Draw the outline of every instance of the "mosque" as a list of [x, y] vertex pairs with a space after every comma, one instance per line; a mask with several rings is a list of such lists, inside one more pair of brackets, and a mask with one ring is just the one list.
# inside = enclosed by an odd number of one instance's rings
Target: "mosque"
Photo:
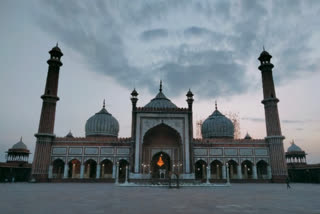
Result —
[[131, 94], [132, 109], [131, 128], [131, 136], [122, 139], [118, 135], [120, 125], [116, 118], [104, 106], [85, 122], [85, 137], [74, 137], [70, 131], [65, 137], [59, 137], [54, 134], [56, 104], [59, 100], [58, 93], [58, 84], [60, 68], [63, 65], [60, 58], [64, 55], [59, 47], [55, 46], [49, 51], [50, 57], [47, 62], [49, 66], [44, 93], [41, 97], [43, 101], [38, 131], [35, 135], [36, 139], [36, 145], [32, 167], [32, 178], [37, 181], [47, 181], [64, 180], [73, 181], [86, 180], [113, 181], [117, 178], [121, 179], [127, 174], [131, 181], [151, 181], [155, 179], [165, 179], [174, 175], [185, 181], [203, 180], [208, 179], [212, 182], [225, 182], [227, 174], [233, 181], [246, 182], [254, 181], [273, 182], [283, 182], [288, 175], [284, 149], [277, 104], [279, 100], [276, 95], [272, 72], [273, 65], [271, 61], [272, 56], [265, 50], [259, 55], [260, 67], [262, 78], [263, 98], [262, 103], [265, 110], [265, 119], [267, 136], [263, 139], [252, 139], [248, 133], [243, 139], [234, 139], [234, 126], [231, 120], [221, 113], [217, 106], [202, 124], [201, 129], [202, 138], [198, 139], [193, 137], [193, 94], [190, 89], [186, 94], [186, 107], [178, 107], [166, 96], [161, 83], [157, 94], [150, 102], [142, 106], [138, 105], [138, 92], [134, 89]]

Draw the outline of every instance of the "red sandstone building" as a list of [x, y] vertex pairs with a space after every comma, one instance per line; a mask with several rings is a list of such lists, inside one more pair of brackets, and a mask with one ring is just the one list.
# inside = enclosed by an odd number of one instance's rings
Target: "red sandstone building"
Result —
[[131, 94], [132, 108], [132, 117], [131, 136], [124, 138], [118, 138], [119, 122], [106, 109], [104, 104], [101, 110], [88, 119], [85, 125], [85, 137], [75, 137], [70, 133], [64, 137], [59, 137], [54, 134], [56, 104], [59, 99], [58, 94], [58, 84], [60, 68], [62, 65], [61, 58], [63, 54], [58, 46], [50, 50], [49, 68], [44, 93], [41, 97], [43, 102], [36, 144], [32, 169], [32, 178], [38, 181], [59, 180], [77, 181], [86, 180], [112, 181], [117, 177], [123, 177], [127, 173], [131, 181], [159, 179], [166, 179], [174, 173], [179, 175], [181, 179], [188, 181], [208, 179], [212, 182], [224, 181], [229, 172], [230, 178], [235, 181], [284, 181], [287, 176], [287, 170], [281, 130], [277, 104], [279, 100], [276, 95], [272, 72], [273, 65], [270, 60], [272, 56], [264, 50], [259, 57], [260, 64], [259, 69], [262, 75], [263, 98], [262, 103], [265, 110], [265, 116], [267, 136], [263, 139], [253, 139], [248, 135], [243, 139], [234, 139], [234, 126], [230, 119], [221, 113], [216, 106], [213, 112], [203, 123], [201, 128], [202, 138], [197, 140], [193, 136], [193, 93], [189, 90], [186, 95], [187, 99], [186, 107], [178, 107], [164, 95], [161, 83], [157, 96], [144, 106], [137, 106], [138, 100], [138, 92], [134, 89]]

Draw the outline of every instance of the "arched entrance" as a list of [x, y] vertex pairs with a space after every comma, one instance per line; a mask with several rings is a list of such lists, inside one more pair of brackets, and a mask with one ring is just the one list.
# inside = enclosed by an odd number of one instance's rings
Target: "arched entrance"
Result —
[[207, 170], [206, 171], [207, 165], [207, 163], [206, 162], [202, 160], [198, 160], [195, 164], [195, 179], [198, 180], [204, 180], [206, 178], [206, 174]]
[[268, 164], [263, 160], [261, 160], [256, 164], [257, 168], [257, 173], [258, 179], [268, 179], [268, 175], [267, 168]]
[[150, 165], [152, 178], [167, 178], [169, 174], [170, 171], [171, 173], [171, 165], [170, 156], [167, 154], [163, 152], [159, 152], [152, 157], [152, 160]]
[[100, 177], [103, 178], [112, 178], [113, 168], [113, 164], [110, 160], [106, 159], [102, 161], [101, 164], [101, 170]]
[[124, 182], [125, 180], [127, 165], [129, 168], [129, 164], [127, 160], [121, 159], [119, 162], [119, 180], [120, 182]]
[[68, 169], [69, 167], [68, 174], [68, 178], [80, 178], [80, 172], [81, 164], [79, 160], [75, 159], [74, 159], [70, 161], [69, 160], [68, 167], [69, 165]]
[[85, 164], [84, 178], [96, 178], [96, 169], [97, 165], [96, 161], [95, 161], [91, 159], [90, 159], [86, 161]]
[[253, 174], [252, 165], [253, 165], [251, 161], [247, 160], [245, 160], [244, 162], [243, 160], [241, 167], [242, 165], [242, 169], [243, 179], [251, 179]]
[[222, 165], [223, 165], [220, 161], [216, 160], [215, 160], [213, 161], [212, 161], [210, 165], [211, 171], [211, 178], [214, 179], [222, 179]]
[[52, 177], [54, 178], [58, 178], [59, 179], [63, 178], [64, 170], [64, 165], [65, 165], [64, 161], [60, 159], [55, 159], [57, 160], [54, 160], [52, 165], [53, 165], [52, 173]]
[[238, 175], [236, 174], [238, 173], [237, 170], [238, 163], [237, 162], [233, 160], [229, 160], [228, 163], [229, 169], [229, 173], [230, 179], [236, 179]]
[[[140, 172], [144, 174], [152, 172], [152, 177], [159, 177], [159, 169], [165, 169], [167, 173], [172, 170], [173, 165], [181, 167], [177, 171], [183, 174], [183, 160], [182, 143], [180, 135], [177, 131], [166, 124], [162, 123], [154, 127], [147, 131], [143, 138], [142, 153]], [[165, 165], [160, 167], [156, 164], [161, 154], [163, 155], [162, 159], [165, 163]]]

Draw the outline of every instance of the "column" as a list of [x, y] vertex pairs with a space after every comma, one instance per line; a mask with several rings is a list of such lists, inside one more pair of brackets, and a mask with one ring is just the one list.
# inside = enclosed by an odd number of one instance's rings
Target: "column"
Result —
[[83, 179], [84, 177], [84, 171], [85, 167], [82, 163], [81, 165], [80, 172], [80, 179]]
[[219, 165], [216, 165], [216, 179], [220, 179], [220, 175], [219, 177], [220, 173], [220, 169]]
[[112, 176], [113, 180], [114, 179], [116, 178], [116, 161], [113, 165]]
[[267, 177], [268, 179], [272, 179], [272, 173], [270, 165], [268, 165], [267, 168]]
[[257, 174], [257, 169], [256, 164], [254, 164], [252, 165], [253, 175], [253, 179], [258, 179]]
[[210, 181], [209, 180], [211, 176], [209, 175], [211, 175], [210, 170], [210, 165], [207, 166], [207, 170], [206, 183], [208, 183], [209, 185]]
[[51, 164], [49, 167], [48, 174], [48, 178], [51, 179], [53, 178], [53, 173], [52, 175], [53, 171], [53, 167]]
[[96, 179], [99, 179], [100, 177], [100, 171], [101, 167], [100, 164], [97, 164], [96, 171]]
[[115, 184], [119, 184], [119, 162], [117, 162], [116, 169], [116, 173], [115, 178], [116, 176]]
[[68, 164], [65, 164], [64, 169], [64, 174], [63, 178], [66, 179], [68, 178]]
[[[230, 178], [229, 169], [229, 165], [227, 162], [226, 166], [227, 176], [226, 174], [227, 178], [227, 184], [230, 184]], [[231, 167], [232, 167], [232, 166], [231, 165]]]
[[125, 179], [125, 183], [128, 183], [128, 169], [129, 169], [127, 165], [126, 168]]
[[226, 179], [226, 166], [224, 165], [222, 165], [222, 179]]
[[105, 167], [104, 163], [102, 166], [101, 174], [101, 178], [104, 178], [104, 174], [106, 173], [104, 173]]
[[238, 179], [242, 179], [242, 169], [241, 164], [238, 164], [237, 169], [237, 173]]

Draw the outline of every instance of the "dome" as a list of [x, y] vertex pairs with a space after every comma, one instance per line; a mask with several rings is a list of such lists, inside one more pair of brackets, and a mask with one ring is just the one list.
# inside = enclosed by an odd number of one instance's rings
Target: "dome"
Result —
[[231, 120], [226, 117], [221, 113], [217, 110], [217, 106], [216, 109], [203, 123], [201, 127], [201, 131], [203, 139], [204, 138], [233, 138], [234, 136], [234, 126]]
[[292, 141], [291, 145], [287, 150], [287, 152], [302, 152], [302, 149], [293, 142], [295, 141]]
[[160, 87], [159, 92], [156, 96], [156, 97], [151, 100], [148, 104], [143, 107], [147, 108], [177, 108], [177, 106], [168, 99], [162, 92], [162, 82], [160, 82]]
[[244, 138], [245, 139], [251, 139], [253, 138], [249, 135], [248, 131], [246, 135]]
[[13, 145], [11, 149], [21, 149], [28, 150], [27, 146], [22, 142], [22, 138], [21, 136], [20, 141]]
[[117, 137], [118, 136], [119, 128], [119, 124], [117, 120], [105, 109], [105, 105], [103, 105], [103, 108], [97, 113], [88, 119], [86, 123], [85, 128], [86, 136], [113, 136]]

